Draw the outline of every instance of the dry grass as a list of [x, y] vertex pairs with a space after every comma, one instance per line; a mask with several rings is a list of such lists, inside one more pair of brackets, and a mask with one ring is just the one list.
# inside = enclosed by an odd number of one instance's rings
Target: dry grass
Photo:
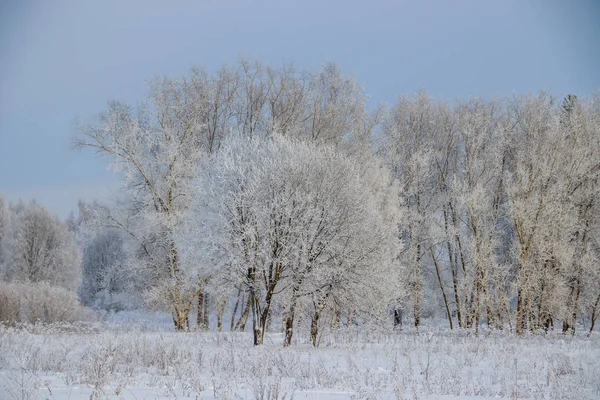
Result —
[[301, 340], [293, 348], [281, 349], [279, 336], [270, 336], [266, 345], [254, 348], [245, 334], [151, 332], [127, 329], [67, 329], [49, 326], [32, 329], [3, 328], [0, 332], [0, 385], [14, 399], [111, 398], [144, 398], [149, 390], [155, 397], [186, 398], [204, 397], [269, 399], [313, 396], [319, 392], [322, 399], [335, 391], [349, 398], [437, 398], [441, 396], [460, 398], [592, 399], [600, 397], [600, 343], [597, 337], [530, 336], [522, 338], [496, 333], [478, 337], [459, 333], [409, 332], [399, 333], [361, 329], [334, 331], [320, 349], [315, 349]]

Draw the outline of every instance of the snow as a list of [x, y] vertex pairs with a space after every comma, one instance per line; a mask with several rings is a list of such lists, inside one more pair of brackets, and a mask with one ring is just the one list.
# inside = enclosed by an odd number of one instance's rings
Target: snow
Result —
[[0, 399], [161, 399], [166, 398], [217, 399], [357, 399], [366, 398], [389, 399], [495, 399], [499, 398], [600, 399], [600, 342], [597, 336], [527, 335], [521, 338], [503, 332], [484, 332], [479, 336], [462, 332], [447, 332], [430, 328], [417, 332], [409, 330], [394, 332], [374, 327], [354, 327], [332, 332], [324, 338], [319, 348], [311, 347], [308, 332], [299, 332], [290, 348], [282, 348], [283, 334], [273, 333], [266, 336], [264, 346], [253, 347], [250, 333], [171, 332], [162, 315], [154, 316], [154, 324], [146, 322], [139, 325], [128, 323], [133, 314], [111, 317], [107, 323], [87, 326], [33, 326], [18, 328], [0, 328]]

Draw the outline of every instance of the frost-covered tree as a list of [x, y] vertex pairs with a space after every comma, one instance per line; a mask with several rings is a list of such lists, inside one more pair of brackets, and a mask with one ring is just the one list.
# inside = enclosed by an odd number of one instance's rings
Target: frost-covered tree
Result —
[[503, 175], [506, 168], [506, 129], [510, 122], [501, 104], [497, 102], [474, 99], [460, 105], [457, 109], [457, 127], [460, 142], [464, 149], [459, 160], [460, 169], [456, 170], [451, 184], [452, 210], [459, 215], [452, 223], [462, 236], [461, 249], [464, 272], [462, 286], [464, 296], [462, 301], [464, 320], [458, 324], [467, 328], [474, 327], [477, 332], [483, 313], [489, 325], [500, 324], [497, 310], [506, 305], [503, 283], [507, 277], [505, 265], [500, 262], [498, 251], [502, 215], [500, 209], [504, 194]]
[[412, 98], [405, 96], [400, 98], [398, 104], [388, 112], [383, 122], [382, 141], [380, 152], [392, 170], [402, 189], [405, 198], [406, 218], [402, 221], [403, 235], [405, 246], [402, 259], [411, 267], [411, 291], [412, 311], [415, 327], [419, 327], [421, 318], [423, 295], [423, 264], [428, 254], [428, 245], [431, 234], [428, 218], [431, 214], [433, 183], [432, 142], [439, 127], [435, 120], [435, 103], [423, 92]]
[[1, 194], [0, 197], [0, 271], [2, 271], [5, 260], [4, 259], [4, 250], [10, 229], [11, 219], [11, 211], [8, 203]]
[[83, 252], [82, 267], [83, 275], [80, 290], [80, 296], [84, 305], [105, 309], [120, 309], [124, 307], [122, 296], [127, 288], [126, 283], [125, 264], [128, 260], [125, 245], [125, 239], [122, 232], [112, 229], [107, 229], [96, 236]]
[[198, 289], [196, 283], [184, 275], [180, 265], [180, 255], [173, 235], [180, 225], [184, 214], [192, 199], [188, 191], [190, 182], [196, 171], [196, 165], [207, 144], [204, 119], [207, 104], [203, 82], [193, 76], [189, 79], [157, 79], [151, 86], [147, 101], [136, 110], [117, 102], [111, 102], [107, 111], [100, 115], [96, 123], [81, 125], [74, 139], [75, 146], [93, 148], [100, 154], [106, 156], [111, 166], [123, 173], [124, 185], [118, 200], [119, 206], [109, 215], [110, 226], [126, 232], [139, 243], [137, 262], [153, 277], [148, 283], [148, 291], [156, 301], [164, 302], [172, 313], [176, 330], [189, 329], [189, 314]]
[[81, 252], [74, 239], [73, 235], [59, 219], [37, 203], [32, 203], [19, 209], [14, 215], [6, 247], [5, 276], [8, 280], [33, 283], [44, 282], [71, 290], [75, 290], [80, 283], [81, 275]]
[[[359, 210], [350, 200], [361, 198], [340, 182], [349, 182], [351, 170], [366, 188], [361, 195], [379, 197], [386, 185], [378, 186], [374, 157], [382, 157], [400, 189], [403, 214], [395, 244], [403, 247], [392, 264], [382, 263], [393, 272], [408, 266], [411, 272], [397, 279], [397, 283], [409, 282], [410, 296], [399, 290], [391, 301], [410, 308], [416, 328], [424, 318], [443, 312], [450, 327], [479, 330], [481, 324], [518, 331], [552, 328], [557, 320], [566, 332], [574, 332], [583, 313], [595, 319], [600, 312], [599, 239], [600, 110], [598, 98], [567, 96], [561, 104], [546, 93], [502, 99], [472, 99], [450, 103], [431, 98], [424, 92], [402, 97], [388, 109], [369, 109], [364, 89], [332, 63], [313, 71], [298, 71], [290, 64], [278, 68], [243, 59], [212, 74], [198, 68], [182, 79], [155, 79], [146, 102], [135, 110], [116, 102], [93, 124], [83, 126], [75, 141], [81, 146], [95, 148], [123, 173], [125, 188], [118, 194], [118, 206], [108, 212], [108, 221], [95, 234], [110, 226], [127, 232], [138, 246], [129, 253], [155, 306], [161, 303], [172, 311], [176, 329], [187, 329], [192, 308], [198, 309], [198, 326], [208, 327], [208, 316], [216, 311], [218, 329], [222, 329], [228, 302], [233, 302], [231, 329], [243, 330], [252, 314], [257, 343], [275, 318], [283, 318], [288, 344], [298, 323], [309, 320], [317, 336], [319, 321], [328, 316], [336, 326], [344, 315], [375, 313], [374, 305], [356, 282], [343, 279], [353, 264], [360, 275], [365, 267], [360, 254], [364, 246], [352, 245], [354, 224], [334, 213], [318, 213], [325, 206]], [[189, 252], [190, 232], [205, 237]], [[317, 256], [310, 252], [332, 242]], [[348, 240], [347, 248], [339, 244], [344, 233]]]
[[565, 175], [566, 207], [571, 208], [576, 215], [573, 219], [570, 241], [574, 254], [572, 261], [564, 272], [569, 294], [563, 315], [563, 331], [575, 332], [578, 317], [582, 311], [591, 313], [593, 318], [595, 304], [600, 293], [600, 272], [597, 266], [600, 259], [598, 229], [598, 219], [600, 215], [600, 143], [600, 118], [597, 99], [580, 101], [575, 95], [568, 95], [563, 102], [560, 112], [560, 129], [565, 142], [564, 151], [565, 162], [563, 167]]
[[275, 69], [254, 61], [241, 60], [236, 67], [222, 67], [215, 75], [196, 68], [188, 76], [178, 79], [158, 78], [152, 84], [145, 103], [135, 109], [118, 102], [111, 102], [107, 111], [91, 124], [81, 124], [74, 140], [76, 147], [89, 147], [104, 155], [115, 169], [122, 172], [125, 185], [119, 196], [120, 207], [111, 212], [112, 225], [127, 232], [139, 242], [138, 262], [155, 275], [147, 287], [155, 300], [168, 298], [177, 330], [185, 328], [191, 308], [190, 293], [195, 291], [198, 301], [199, 321], [207, 318], [203, 315], [206, 278], [192, 284], [193, 279], [181, 276], [178, 251], [171, 236], [179, 229], [182, 216], [191, 201], [187, 187], [195, 172], [195, 165], [202, 154], [209, 154], [218, 149], [222, 140], [233, 132], [244, 135], [268, 136], [276, 131], [289, 136], [302, 135], [320, 142], [354, 144], [361, 141], [363, 148], [375, 122], [366, 108], [365, 97], [352, 78], [345, 77], [335, 65], [327, 65], [316, 73], [297, 72], [290, 64]]
[[355, 307], [366, 297], [380, 306], [389, 296], [389, 275], [393, 275], [397, 241], [397, 194], [386, 169], [374, 163], [361, 166], [329, 147], [323, 147], [275, 135], [269, 138], [234, 137], [202, 168], [198, 188], [198, 201], [194, 221], [187, 234], [189, 259], [203, 269], [200, 273], [214, 276], [227, 286], [233, 285], [248, 293], [252, 318], [255, 344], [262, 344], [269, 314], [276, 297], [280, 299], [286, 315], [286, 346], [291, 341], [298, 302], [301, 298], [310, 297], [315, 299], [317, 319], [330, 298], [336, 297], [348, 307]]
[[568, 96], [560, 107], [549, 95], [520, 96], [507, 100], [474, 99], [451, 106], [420, 93], [413, 97], [403, 96], [384, 118], [377, 148], [404, 188], [407, 211], [404, 228], [407, 247], [402, 255], [413, 267], [412, 298], [415, 323], [419, 322], [423, 304], [439, 303], [445, 310], [451, 329], [456, 321], [459, 327], [477, 329], [482, 321], [493, 327], [502, 327], [507, 323], [519, 333], [526, 329], [549, 329], [555, 320], [562, 320], [564, 331], [572, 331], [581, 312], [591, 315], [597, 314], [598, 284], [596, 262], [598, 258], [598, 203], [599, 131], [597, 101]]
[[135, 255], [140, 245], [123, 230], [105, 227], [112, 223], [111, 207], [96, 201], [89, 203], [79, 200], [79, 211], [77, 217], [73, 214], [66, 220], [70, 230], [74, 233], [77, 243], [83, 249], [82, 268], [82, 280], [79, 290], [79, 296], [82, 303], [90, 307], [108, 310], [117, 310], [143, 307], [145, 285], [148, 281], [145, 268], [139, 268]]

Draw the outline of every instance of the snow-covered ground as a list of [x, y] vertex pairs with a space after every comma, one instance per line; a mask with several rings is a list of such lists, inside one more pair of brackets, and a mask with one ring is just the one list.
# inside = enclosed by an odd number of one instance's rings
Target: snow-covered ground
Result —
[[0, 399], [136, 399], [292, 399], [477, 399], [514, 398], [549, 399], [600, 399], [600, 338], [596, 332], [593, 336], [531, 335], [520, 338], [501, 332], [483, 332], [479, 337], [463, 332], [448, 332], [433, 330], [390, 332], [380, 328], [351, 328], [329, 333], [317, 349], [308, 344], [306, 335], [300, 331], [293, 346], [283, 349], [281, 334], [269, 334], [263, 347], [253, 347], [248, 333], [174, 333], [163, 317], [137, 325], [133, 314], [86, 327], [30, 327], [26, 329], [0, 328]]

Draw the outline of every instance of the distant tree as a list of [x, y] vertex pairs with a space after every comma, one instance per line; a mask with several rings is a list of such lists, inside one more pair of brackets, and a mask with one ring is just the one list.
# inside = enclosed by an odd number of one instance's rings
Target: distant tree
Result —
[[126, 267], [122, 264], [127, 263], [127, 255], [125, 245], [125, 239], [122, 232], [112, 229], [107, 229], [96, 236], [83, 252], [82, 267], [83, 272], [82, 283], [80, 289], [80, 296], [84, 305], [110, 310], [110, 309], [119, 310], [125, 306], [121, 303], [121, 296], [126, 289], [125, 276]]
[[52, 285], [75, 290], [80, 283], [81, 275], [81, 252], [74, 239], [73, 235], [59, 219], [41, 206], [35, 203], [20, 208], [14, 217], [7, 246], [6, 275], [9, 280], [24, 282], [46, 282]]
[[95, 308], [110, 310], [117, 310], [143, 307], [145, 299], [143, 293], [147, 288], [148, 277], [146, 268], [140, 268], [136, 260], [136, 252], [139, 248], [139, 244], [128, 234], [122, 230], [105, 226], [114, 223], [111, 206], [95, 201], [90, 203], [80, 200], [78, 205], [79, 211], [77, 215], [71, 215], [67, 220], [67, 224], [75, 236], [77, 243], [83, 249], [82, 268], [83, 275], [79, 291], [80, 300], [86, 305]]
[[11, 220], [11, 211], [8, 203], [1, 194], [0, 196], [0, 271], [4, 270], [3, 269], [4, 259], [5, 256], [4, 251], [10, 230]]

